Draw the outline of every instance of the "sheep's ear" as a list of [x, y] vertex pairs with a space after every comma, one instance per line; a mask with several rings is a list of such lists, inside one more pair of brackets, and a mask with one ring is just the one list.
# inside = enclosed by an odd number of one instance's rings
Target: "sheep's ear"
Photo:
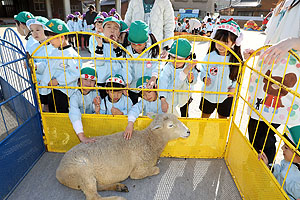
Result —
[[162, 128], [161, 125], [155, 125], [155, 126], [151, 128], [151, 131], [157, 130]]
[[155, 119], [155, 118], [157, 114], [152, 112], [148, 112], [150, 113], [147, 113], [147, 116], [151, 119]]

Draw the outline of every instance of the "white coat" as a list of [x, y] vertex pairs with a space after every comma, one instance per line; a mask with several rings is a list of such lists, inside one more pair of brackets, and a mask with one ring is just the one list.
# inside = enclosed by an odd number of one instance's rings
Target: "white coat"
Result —
[[[171, 3], [170, 0], [156, 0], [150, 13], [150, 19], [149, 26], [150, 30], [154, 35], [158, 41], [174, 36], [175, 22], [174, 15], [174, 11]], [[124, 22], [130, 27], [131, 23], [137, 20], [140, 20], [145, 21], [144, 18], [145, 16], [143, 4], [143, 0], [130, 0], [128, 8], [125, 17]], [[173, 40], [170, 40], [163, 43], [162, 47], [166, 46], [171, 47]]]

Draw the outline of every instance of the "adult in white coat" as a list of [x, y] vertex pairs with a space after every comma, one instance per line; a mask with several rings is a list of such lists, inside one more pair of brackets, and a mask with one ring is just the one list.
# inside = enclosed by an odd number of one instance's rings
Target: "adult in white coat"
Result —
[[[154, 35], [158, 42], [159, 41], [174, 36], [175, 22], [174, 15], [174, 11], [170, 0], [131, 0], [126, 13], [124, 22], [130, 27], [130, 24], [135, 21], [140, 20], [146, 22], [149, 26], [150, 30]], [[168, 54], [167, 51], [171, 46], [174, 41], [171, 40], [164, 42], [162, 46], [163, 50], [161, 54], [161, 58], [166, 58]]]

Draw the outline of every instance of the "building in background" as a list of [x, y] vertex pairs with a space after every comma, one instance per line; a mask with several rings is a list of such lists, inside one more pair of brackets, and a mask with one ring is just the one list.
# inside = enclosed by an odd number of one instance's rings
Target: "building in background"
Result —
[[[203, 18], [208, 12], [211, 13], [215, 13], [216, 11], [216, 0], [171, 0], [173, 6], [174, 12], [176, 17], [179, 17], [179, 10], [182, 9], [189, 10], [188, 12], [195, 10], [199, 10], [198, 17]], [[195, 12], [197, 11], [194, 11]]]
[[275, 7], [278, 0], [240, 0], [239, 2], [232, 4], [229, 7], [219, 10], [219, 13], [223, 16], [233, 16], [233, 18], [237, 21], [239, 25], [243, 27], [244, 24], [249, 20], [254, 20], [260, 27], [262, 24], [262, 22], [265, 16], [267, 16], [270, 11]]

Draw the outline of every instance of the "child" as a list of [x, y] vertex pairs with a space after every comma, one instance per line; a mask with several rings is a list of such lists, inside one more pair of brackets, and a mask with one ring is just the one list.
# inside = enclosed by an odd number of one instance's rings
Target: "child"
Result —
[[[161, 73], [161, 77], [159, 83], [160, 89], [167, 89], [174, 90], [172, 89], [181, 90], [186, 90], [188, 92], [174, 92], [174, 103], [173, 100], [173, 92], [160, 92], [160, 97], [162, 104], [162, 110], [167, 113], [169, 106], [173, 104], [173, 110], [168, 110], [178, 116], [186, 117], [188, 116], [187, 107], [190, 102], [191, 102], [190, 95], [187, 90], [193, 90], [192, 89], [192, 86], [197, 82], [198, 71], [196, 67], [196, 63], [184, 63], [179, 60], [187, 60], [192, 57], [191, 52], [191, 45], [187, 39], [179, 39], [174, 41], [169, 51], [170, 57], [174, 62], [170, 62], [165, 65]], [[181, 111], [177, 111], [177, 105], [180, 109], [182, 107]], [[178, 60], [175, 62], [175, 58]]]
[[210, 37], [211, 33], [213, 32], [214, 24], [212, 23], [212, 19], [210, 18], [207, 19], [206, 28], [206, 36], [209, 37]]
[[[94, 20], [95, 31], [94, 33], [104, 36], [103, 33], [103, 25], [104, 17], [98, 15]], [[95, 55], [94, 48], [95, 50], [95, 45], [97, 45], [97, 40], [96, 42], [95, 36], [91, 37], [90, 36], [89, 43], [89, 47], [91, 51], [92, 49], [91, 53], [91, 57], [93, 57]]]
[[[95, 90], [87, 89], [77, 89], [74, 93], [70, 98], [70, 102], [69, 117], [75, 131], [80, 141], [84, 143], [88, 143], [95, 142], [95, 138], [89, 138], [84, 135], [84, 133], [81, 118], [81, 114], [91, 114], [95, 113], [99, 114], [100, 108], [100, 97]], [[78, 80], [78, 86], [85, 87], [95, 87], [96, 81], [96, 75], [95, 71], [93, 67], [93, 63], [84, 63], [81, 72], [81, 76]]]
[[[143, 115], [146, 115], [151, 112], [154, 113], [162, 114], [163, 112], [161, 108], [161, 100], [159, 99], [156, 91], [141, 91], [143, 100], [141, 100], [131, 108], [128, 114], [128, 124], [124, 133], [124, 138], [126, 139], [130, 139], [131, 137], [134, 126], [134, 123], [140, 114], [143, 113]], [[142, 77], [137, 81], [136, 88], [146, 88], [147, 83], [151, 78], [152, 77], [144, 76], [146, 77]]]
[[17, 30], [22, 36], [26, 36], [25, 39], [27, 42], [25, 48], [27, 52], [29, 48], [31, 48], [29, 47], [38, 41], [34, 40], [29, 29], [26, 25], [27, 20], [34, 18], [34, 17], [31, 13], [26, 11], [23, 11], [16, 15], [14, 17], [16, 24]]
[[[145, 49], [157, 42], [154, 35], [151, 32], [149, 35], [149, 27], [145, 22], [141, 21], [136, 21], [131, 24], [127, 38], [130, 43], [127, 47], [127, 49], [134, 58], [138, 57]], [[147, 84], [147, 88], [153, 87], [156, 82], [158, 75], [158, 62], [144, 61], [146, 62], [138, 61], [130, 61], [128, 64], [128, 73], [129, 71], [128, 81], [131, 88], [135, 88], [138, 79], [144, 76], [150, 76], [151, 78]], [[147, 52], [140, 57], [145, 59], [158, 58], [159, 50], [159, 46], [157, 45]], [[133, 91], [129, 91], [129, 95], [134, 104], [138, 102], [138, 95], [140, 91], [136, 90], [131, 90]], [[129, 55], [125, 55], [128, 57], [129, 59]]]
[[[102, 114], [115, 115], [127, 115], [128, 111], [129, 110], [130, 110], [132, 106], [132, 102], [129, 98], [124, 95], [123, 94], [123, 90], [113, 90], [109, 89], [105, 91], [108, 95], [105, 98], [101, 100], [101, 108], [100, 113]], [[121, 75], [116, 74], [115, 76], [111, 77], [106, 80], [106, 87], [120, 88], [124, 88], [126, 84], [125, 83]]]
[[[300, 153], [299, 155], [300, 150], [299, 143], [298, 145], [300, 138], [300, 125], [289, 128], [287, 128], [287, 132], [283, 135], [297, 150], [297, 144], [298, 146], [298, 152], [294, 152], [286, 143], [282, 147], [283, 152], [284, 160], [282, 160], [280, 164], [276, 164], [273, 166], [273, 170], [272, 172], [275, 177], [279, 183], [281, 185], [282, 185], [289, 167], [291, 160], [292, 164], [290, 168], [284, 184], [283, 188], [291, 200], [298, 199], [300, 199]], [[267, 157], [265, 153], [263, 151], [259, 156], [259, 160], [262, 159], [264, 163], [268, 166], [269, 166], [269, 162]], [[292, 161], [293, 154], [296, 154], [293, 160]]]
[[[122, 62], [115, 60], [110, 61], [110, 60], [104, 61], [106, 60], [97, 60], [96, 64], [97, 78], [97, 82], [98, 86], [105, 87], [105, 82], [110, 76], [114, 76], [115, 74], [119, 74], [123, 77], [127, 77], [127, 72], [126, 68], [122, 64]], [[92, 43], [89, 47], [91, 53], [91, 57], [103, 57], [107, 58], [109, 57], [116, 58], [122, 56], [122, 52], [121, 48], [114, 44], [106, 40], [102, 41], [102, 38], [96, 37], [91, 37]], [[117, 42], [121, 31], [126, 30], [128, 26], [122, 21], [117, 20], [115, 17], [107, 17], [103, 22], [103, 32], [104, 36], [109, 38]], [[101, 93], [101, 98], [105, 98], [105, 93]]]
[[[201, 69], [200, 80], [204, 82], [202, 91], [235, 92], [236, 82], [238, 76], [239, 66], [235, 65], [228, 66], [221, 64], [212, 64], [210, 65], [202, 65]], [[218, 108], [218, 118], [225, 118], [229, 117], [231, 109], [233, 98], [232, 94], [227, 95], [223, 94], [203, 94], [201, 100], [199, 107], [202, 112], [202, 118], [209, 118], [216, 108]], [[242, 59], [240, 48], [241, 49], [242, 34], [239, 27], [237, 23], [231, 20], [217, 26], [212, 34], [212, 38], [221, 42], [229, 48], [230, 48]], [[204, 59], [204, 61], [217, 62], [227, 62], [238, 63], [237, 59], [224, 47], [214, 42], [212, 42], [210, 50]], [[225, 53], [226, 55], [226, 61], [225, 58]]]
[[[77, 86], [77, 81], [80, 75], [78, 59], [49, 59], [50, 71], [50, 74], [47, 75], [48, 86]], [[49, 108], [49, 112], [68, 113], [68, 106], [69, 97], [75, 92], [71, 89], [53, 89], [48, 99]], [[74, 49], [69, 44], [67, 40], [67, 36], [61, 36], [50, 40], [50, 44], [52, 44], [54, 48], [49, 55], [53, 57], [72, 57], [76, 58], [80, 57]], [[59, 34], [69, 32], [69, 30], [65, 22], [59, 19], [51, 19], [45, 24], [51, 31], [45, 31], [46, 35], [51, 38]], [[45, 69], [47, 73], [49, 73], [49, 69]]]
[[[32, 44], [28, 50], [28, 51], [31, 55], [35, 49], [42, 43], [47, 39], [44, 30], [50, 30], [45, 26], [48, 21], [49, 21], [46, 17], [37, 16], [37, 17], [30, 19], [26, 22], [27, 27], [30, 29], [33, 38], [39, 42]], [[42, 78], [49, 73], [44, 72], [46, 68], [48, 64], [48, 63], [47, 59], [34, 59], [34, 61], [36, 73], [37, 82], [39, 86], [48, 86], [48, 82], [45, 82], [45, 78]], [[43, 111], [49, 111], [48, 106], [48, 95], [50, 94], [51, 90], [47, 88], [40, 88], [39, 90], [39, 94], [43, 109]], [[34, 55], [35, 56], [39, 56], [46, 57], [54, 48], [52, 45], [48, 44], [49, 45], [44, 45], [37, 50]]]
[[[69, 30], [69, 32], [73, 32], [74, 30], [74, 22], [73, 20], [75, 16], [73, 14], [69, 14], [67, 17], [67, 26]], [[70, 44], [72, 44], [73, 48], [75, 47], [74, 44], [74, 35], [72, 34], [73, 35], [69, 35], [68, 38]]]
[[[77, 11], [74, 16], [73, 21], [73, 29], [75, 32], [79, 32], [83, 30], [82, 24], [81, 13]], [[75, 50], [76, 48], [76, 51], [78, 46], [79, 50], [81, 50], [82, 41], [81, 40], [82, 35], [81, 34], [77, 34], [78, 38], [77, 39], [75, 34]], [[77, 42], [78, 39], [78, 44]]]

